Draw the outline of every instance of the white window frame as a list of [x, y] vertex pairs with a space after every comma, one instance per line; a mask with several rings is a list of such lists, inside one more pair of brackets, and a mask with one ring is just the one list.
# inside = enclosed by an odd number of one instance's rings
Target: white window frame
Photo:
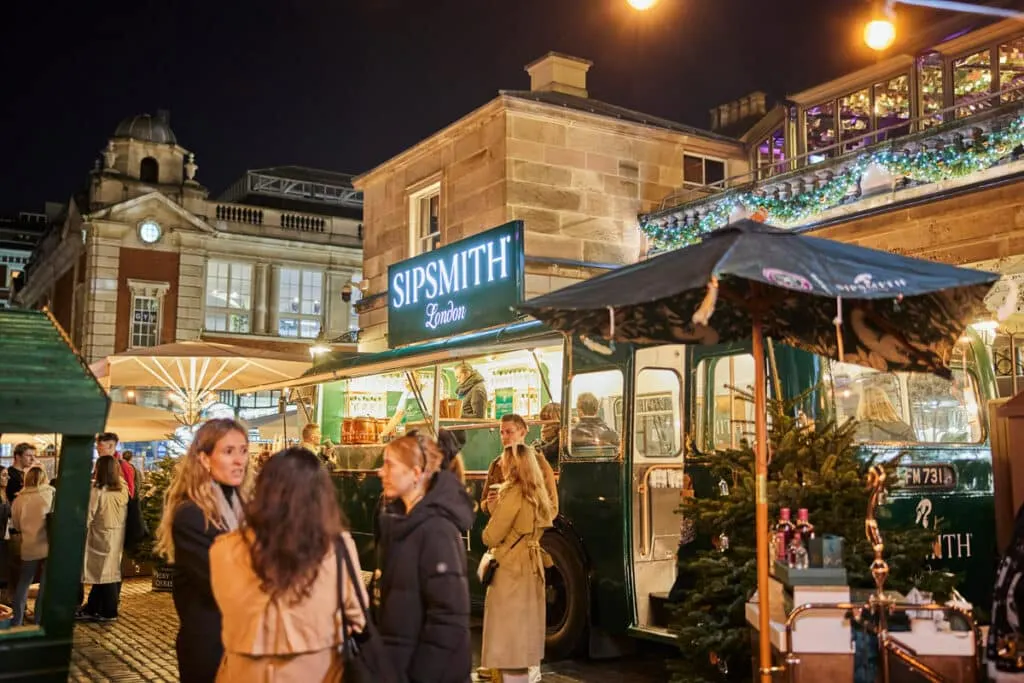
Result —
[[[435, 237], [440, 245], [442, 236], [441, 219], [441, 180], [436, 180], [428, 185], [409, 194], [409, 256], [411, 257], [434, 250], [430, 243]], [[437, 230], [423, 235], [423, 226], [421, 218], [421, 208], [424, 202], [429, 202], [435, 196], [437, 197], [438, 213]]]
[[[729, 165], [727, 159], [711, 156], [704, 154], [692, 153], [684, 151], [682, 158], [682, 167], [683, 183], [684, 187], [716, 187], [720, 189], [725, 189], [725, 180], [729, 178]], [[701, 182], [687, 181], [685, 176], [686, 172], [686, 157], [694, 158], [702, 160], [702, 178]], [[723, 176], [722, 181], [718, 181], [714, 184], [708, 184], [706, 180], [706, 163], [709, 161], [718, 162], [723, 164]]]
[[[324, 319], [326, 307], [325, 296], [326, 290], [325, 283], [326, 277], [325, 272], [299, 266], [292, 267], [281, 267], [278, 276], [278, 290], [275, 298], [278, 315], [278, 328], [275, 332], [278, 336], [292, 338], [313, 339], [319, 336], [324, 328]], [[299, 276], [298, 285], [299, 312], [294, 312], [290, 310], [282, 310], [282, 291], [285, 285], [284, 273], [289, 271], [297, 272]], [[319, 313], [308, 314], [301, 312], [304, 301], [304, 292], [307, 283], [306, 278], [312, 274], [318, 275], [320, 279]], [[304, 321], [314, 321], [318, 323], [316, 334], [310, 335], [303, 335], [302, 329]], [[281, 324], [286, 321], [292, 321], [296, 324], [296, 335], [281, 334]]]
[[[253, 324], [254, 274], [255, 269], [252, 263], [214, 259], [210, 259], [207, 263], [203, 300], [204, 304], [204, 316], [203, 323], [205, 331], [245, 334], [251, 333]], [[228, 306], [211, 306], [209, 302], [211, 266], [227, 265], [228, 269], [226, 293]], [[248, 269], [248, 297], [249, 303], [248, 307], [241, 306], [235, 307], [230, 305], [230, 297], [235, 283], [244, 280], [235, 276], [235, 268]], [[237, 330], [231, 329], [231, 317], [237, 315], [244, 315], [247, 320], [246, 330]], [[207, 317], [216, 316], [224, 321], [224, 330], [212, 329], [207, 326]]]
[[[131, 299], [130, 306], [128, 337], [128, 348], [149, 348], [161, 344], [161, 335], [163, 320], [164, 298], [169, 288], [169, 282], [157, 282], [129, 279], [127, 283]], [[135, 316], [138, 300], [150, 300], [154, 302], [156, 311], [156, 322], [146, 324], [153, 324], [153, 345], [137, 344]]]

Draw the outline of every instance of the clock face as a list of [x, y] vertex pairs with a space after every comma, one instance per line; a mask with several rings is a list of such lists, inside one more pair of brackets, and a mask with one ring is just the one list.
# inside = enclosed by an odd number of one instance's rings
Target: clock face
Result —
[[140, 224], [139, 229], [139, 236], [142, 241], [149, 244], [154, 243], [160, 239], [162, 232], [160, 225], [156, 222], [151, 220], [147, 220]]

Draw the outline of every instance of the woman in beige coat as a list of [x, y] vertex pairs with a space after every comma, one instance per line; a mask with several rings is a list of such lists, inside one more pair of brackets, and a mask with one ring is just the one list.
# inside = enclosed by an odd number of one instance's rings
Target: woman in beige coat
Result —
[[491, 518], [483, 532], [482, 538], [499, 565], [486, 592], [481, 667], [501, 670], [503, 682], [510, 683], [528, 680], [528, 668], [539, 665], [543, 656], [545, 629], [544, 569], [540, 541], [545, 529], [551, 525], [554, 514], [537, 458], [532, 448], [519, 443], [504, 450], [501, 459], [504, 482], [492, 507]]
[[87, 518], [87, 532], [84, 563], [83, 583], [92, 584], [86, 604], [79, 614], [79, 619], [105, 621], [117, 620], [118, 615], [119, 585], [121, 581], [121, 564], [129, 494], [122, 478], [120, 465], [113, 456], [101, 456], [96, 462], [94, 483], [91, 493]]
[[262, 469], [239, 530], [219, 536], [210, 549], [211, 584], [221, 614], [224, 654], [216, 680], [228, 683], [270, 681], [277, 683], [341, 682], [344, 666], [338, 650], [344, 638], [338, 614], [341, 607], [348, 632], [361, 632], [365, 622], [359, 599], [367, 601], [365, 589], [344, 575], [340, 597], [336, 548], [343, 543], [356, 575], [360, 575], [357, 552], [350, 535], [344, 530], [333, 487], [317, 456], [302, 448], [291, 448], [271, 458]]

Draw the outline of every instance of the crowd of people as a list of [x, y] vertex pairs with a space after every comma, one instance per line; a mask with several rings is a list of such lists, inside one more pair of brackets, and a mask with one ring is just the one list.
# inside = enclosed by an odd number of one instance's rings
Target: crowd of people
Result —
[[[200, 426], [187, 453], [180, 458], [167, 495], [155, 545], [174, 565], [173, 601], [181, 623], [176, 641], [180, 678], [186, 683], [217, 681], [342, 681], [348, 642], [381, 649], [376, 680], [417, 683], [467, 683], [471, 678], [470, 593], [465, 536], [473, 526], [476, 506], [466, 490], [460, 438], [442, 429], [436, 439], [415, 430], [385, 445], [380, 470], [382, 493], [374, 524], [376, 569], [367, 592], [362, 577], [357, 549], [345, 524], [327, 468], [316, 454], [303, 446], [288, 448], [263, 460], [250, 487], [247, 431], [231, 419], [214, 419]], [[527, 429], [524, 419], [510, 414], [501, 420], [502, 452], [490, 469], [482, 508], [490, 517], [482, 535], [498, 567], [486, 591], [481, 671], [510, 683], [538, 678], [545, 633], [544, 554], [539, 541], [558, 511], [553, 471], [543, 452], [525, 444]]]

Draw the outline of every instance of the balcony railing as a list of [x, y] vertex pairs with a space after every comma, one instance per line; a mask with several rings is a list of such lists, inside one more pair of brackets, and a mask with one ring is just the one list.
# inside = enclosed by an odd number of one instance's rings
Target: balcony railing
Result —
[[[684, 188], [666, 198], [657, 211], [641, 216], [641, 227], [660, 249], [683, 246], [699, 239], [701, 235], [745, 215], [755, 214], [772, 224], [791, 227], [807, 222], [826, 211], [854, 203], [879, 191], [891, 192], [968, 176], [1018, 158], [1024, 139], [1024, 98], [986, 109], [970, 117], [955, 119], [955, 111], [964, 112], [964, 102], [924, 117], [874, 131], [792, 159], [759, 167], [743, 175], [729, 178], [703, 196], [694, 196], [693, 188]], [[993, 94], [975, 106], [1001, 101], [1003, 95], [1021, 97], [1021, 85]], [[942, 114], [947, 124], [934, 124], [938, 114]], [[818, 155], [833, 155], [817, 162]], [[921, 129], [908, 135], [903, 131]]]
[[232, 225], [241, 226], [254, 226], [284, 233], [298, 233], [320, 235], [327, 237], [340, 237], [345, 241], [350, 241], [354, 247], [362, 240], [359, 225], [356, 221], [341, 218], [298, 213], [270, 208], [257, 207], [219, 202], [210, 202], [207, 211], [211, 213], [221, 228], [230, 230]]

